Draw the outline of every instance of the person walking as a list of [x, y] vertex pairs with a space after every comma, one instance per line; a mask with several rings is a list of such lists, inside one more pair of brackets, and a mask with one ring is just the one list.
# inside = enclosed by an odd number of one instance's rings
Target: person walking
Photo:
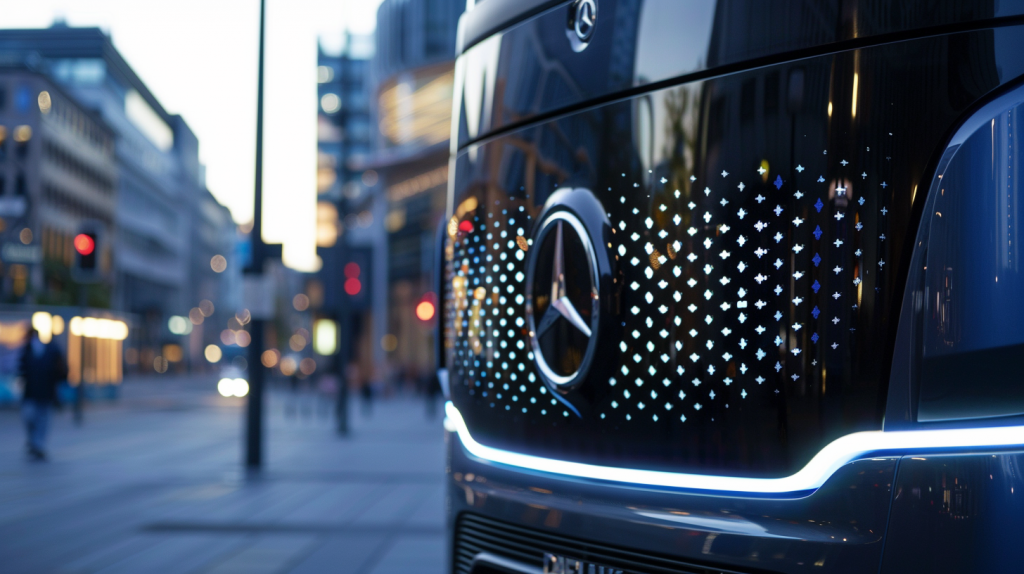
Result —
[[37, 460], [46, 460], [45, 443], [51, 408], [59, 405], [57, 390], [59, 383], [67, 378], [67, 368], [63, 355], [56, 344], [42, 342], [37, 331], [33, 328], [28, 331], [26, 343], [20, 357], [19, 373], [25, 383], [22, 401], [22, 416], [26, 426], [28, 455]]

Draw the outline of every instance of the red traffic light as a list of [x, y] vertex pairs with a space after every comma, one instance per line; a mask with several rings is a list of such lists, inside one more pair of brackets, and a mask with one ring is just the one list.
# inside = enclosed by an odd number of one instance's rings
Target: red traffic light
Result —
[[346, 278], [351, 279], [357, 279], [361, 273], [360, 267], [357, 263], [353, 262], [348, 262], [344, 267], [344, 274]]
[[437, 296], [432, 292], [427, 292], [421, 299], [415, 307], [415, 314], [418, 319], [424, 322], [427, 322], [434, 318], [436, 311], [436, 304]]
[[425, 322], [431, 320], [434, 316], [435, 312], [435, 308], [433, 303], [429, 301], [422, 301], [415, 307], [415, 312], [418, 319]]
[[361, 290], [361, 283], [357, 278], [351, 277], [345, 281], [344, 285], [344, 289], [346, 293], [353, 296], [358, 294]]
[[95, 249], [95, 240], [89, 234], [81, 233], [74, 238], [73, 243], [76, 250], [80, 255], [85, 256], [91, 255]]

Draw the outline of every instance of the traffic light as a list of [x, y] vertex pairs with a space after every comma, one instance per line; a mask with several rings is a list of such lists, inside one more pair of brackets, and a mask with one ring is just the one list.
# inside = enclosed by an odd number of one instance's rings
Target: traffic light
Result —
[[100, 250], [100, 236], [97, 230], [92, 228], [83, 228], [75, 235], [72, 242], [75, 252], [75, 262], [72, 270], [74, 279], [81, 283], [98, 281], [101, 277], [101, 271], [98, 258]]
[[369, 309], [372, 303], [373, 281], [371, 250], [366, 248], [350, 248], [345, 263], [341, 269], [340, 280], [342, 297], [345, 298], [348, 309], [354, 311], [363, 311]]
[[358, 295], [362, 289], [362, 284], [359, 278], [361, 271], [360, 266], [354, 262], [350, 262], [344, 266], [344, 270], [345, 279], [344, 286], [345, 292], [350, 295]]
[[96, 238], [94, 234], [90, 233], [80, 233], [74, 239], [74, 244], [78, 257], [78, 267], [83, 270], [93, 270], [96, 266], [96, 255], [95, 251], [96, 245]]
[[420, 321], [429, 322], [433, 319], [436, 313], [437, 297], [433, 292], [428, 292], [423, 295], [415, 307], [415, 315]]

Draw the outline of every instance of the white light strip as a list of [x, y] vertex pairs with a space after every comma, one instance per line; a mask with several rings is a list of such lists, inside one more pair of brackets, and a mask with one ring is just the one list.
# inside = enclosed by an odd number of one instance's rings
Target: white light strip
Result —
[[723, 492], [774, 494], [796, 493], [816, 490], [840, 467], [869, 453], [873, 455], [900, 454], [910, 451], [943, 448], [1007, 447], [1024, 445], [1024, 426], [891, 432], [873, 431], [854, 433], [837, 439], [826, 446], [805, 466], [795, 474], [780, 478], [752, 478], [691, 474], [601, 466], [539, 457], [489, 447], [476, 442], [471, 435], [458, 409], [449, 400], [446, 404], [445, 428], [457, 433], [465, 449], [475, 457], [503, 465], [567, 476], [641, 485]]

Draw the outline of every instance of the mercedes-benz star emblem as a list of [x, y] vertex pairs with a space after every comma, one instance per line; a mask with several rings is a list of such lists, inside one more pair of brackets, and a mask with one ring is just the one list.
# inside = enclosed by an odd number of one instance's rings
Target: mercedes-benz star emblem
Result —
[[586, 48], [593, 35], [597, 19], [597, 0], [577, 0], [570, 5], [568, 27], [567, 33], [574, 50], [578, 52]]
[[599, 307], [599, 287], [592, 243], [582, 222], [569, 211], [554, 211], [543, 221], [534, 243], [528, 268], [527, 285], [527, 311], [532, 345], [536, 364], [547, 383], [557, 388], [571, 388], [583, 378], [595, 346]]
[[566, 287], [564, 266], [563, 222], [559, 220], [556, 224], [556, 232], [550, 299], [550, 303], [547, 310], [542, 317], [537, 329], [538, 336], [543, 336], [560, 317], [566, 320], [589, 338], [592, 334], [591, 330], [574, 306], [570, 298], [566, 296]]

